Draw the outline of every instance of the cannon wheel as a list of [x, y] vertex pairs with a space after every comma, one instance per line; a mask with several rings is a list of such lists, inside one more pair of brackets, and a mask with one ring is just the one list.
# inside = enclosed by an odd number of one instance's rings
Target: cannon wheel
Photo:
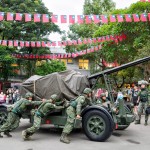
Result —
[[92, 110], [92, 111], [87, 112], [83, 117], [82, 123], [83, 129], [85, 133], [85, 134], [90, 140], [94, 141], [98, 141], [100, 142], [105, 141], [109, 138], [112, 133], [111, 124], [110, 126], [110, 121], [106, 114], [100, 111], [96, 110]]

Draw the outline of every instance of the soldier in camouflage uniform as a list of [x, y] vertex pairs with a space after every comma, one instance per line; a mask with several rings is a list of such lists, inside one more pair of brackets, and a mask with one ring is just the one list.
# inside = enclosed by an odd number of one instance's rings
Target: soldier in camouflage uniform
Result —
[[76, 118], [79, 119], [80, 117], [82, 108], [88, 105], [91, 105], [91, 98], [90, 100], [92, 91], [90, 88], [85, 88], [82, 95], [81, 95], [74, 100], [70, 102], [70, 106], [68, 107], [66, 111], [67, 115], [67, 121], [64, 127], [60, 140], [61, 142], [69, 144], [70, 142], [70, 140], [68, 138], [68, 134], [70, 134], [70, 133], [73, 129], [75, 120]]
[[35, 113], [34, 118], [33, 126], [23, 131], [22, 130], [22, 135], [24, 140], [29, 140], [32, 135], [40, 128], [42, 119], [43, 118], [46, 116], [52, 111], [56, 109], [62, 109], [65, 107], [63, 106], [58, 106], [65, 103], [62, 103], [65, 101], [60, 101], [55, 93], [54, 95], [52, 95], [50, 100], [45, 100], [39, 107]]
[[145, 117], [145, 125], [147, 125], [148, 119], [148, 114], [145, 113], [146, 109], [149, 105], [148, 94], [148, 89], [146, 87], [147, 82], [146, 84], [146, 82], [142, 82], [141, 85], [141, 90], [138, 94], [138, 99], [137, 103], [139, 103], [138, 110], [138, 116], [137, 114], [135, 124], [140, 124], [141, 119], [141, 115], [144, 109]]
[[1, 126], [0, 131], [0, 136], [2, 139], [3, 135], [2, 137], [1, 132], [4, 132], [4, 135], [8, 135], [6, 136], [11, 137], [13, 136], [10, 134], [10, 130], [11, 131], [19, 126], [20, 119], [22, 114], [28, 109], [28, 106], [40, 105], [43, 102], [37, 101], [32, 101], [33, 94], [28, 92], [27, 94], [26, 92], [25, 98], [22, 98], [16, 103], [15, 104], [11, 111], [8, 114], [8, 116], [6, 122]]
[[110, 106], [110, 101], [106, 98], [106, 94], [105, 93], [101, 93], [100, 97], [101, 98], [97, 100], [96, 103], [96, 104], [106, 106], [104, 107], [108, 107], [109, 104]]

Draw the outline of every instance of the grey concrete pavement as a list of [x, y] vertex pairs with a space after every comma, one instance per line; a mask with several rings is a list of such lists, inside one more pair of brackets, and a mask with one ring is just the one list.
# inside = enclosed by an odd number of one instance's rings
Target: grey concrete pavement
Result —
[[122, 131], [114, 131], [113, 135], [105, 142], [95, 142], [89, 141], [82, 131], [77, 131], [72, 133], [70, 137], [72, 142], [70, 143], [72, 144], [66, 144], [59, 142], [61, 131], [57, 131], [54, 129], [49, 129], [49, 127], [44, 125], [36, 134], [32, 136], [32, 140], [28, 141], [23, 141], [22, 139], [21, 132], [28, 127], [30, 127], [30, 124], [28, 120], [21, 120], [20, 127], [12, 133], [13, 137], [9, 138], [5, 137], [0, 139], [0, 150], [61, 150], [111, 150], [148, 150], [150, 147], [150, 125], [146, 126], [143, 126], [144, 122], [143, 121], [141, 125], [137, 125], [131, 124], [126, 130]]

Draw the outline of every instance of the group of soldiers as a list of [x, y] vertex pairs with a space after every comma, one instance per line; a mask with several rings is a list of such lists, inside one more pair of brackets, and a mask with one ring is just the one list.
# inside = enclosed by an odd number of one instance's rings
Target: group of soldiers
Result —
[[[7, 119], [5, 123], [1, 126], [0, 130], [0, 138], [4, 137], [1, 135], [2, 131], [6, 136], [11, 137], [13, 136], [9, 133], [18, 127], [22, 114], [26, 112], [28, 108], [28, 106], [33, 106], [37, 108], [34, 111], [34, 121], [32, 126], [21, 132], [24, 140], [29, 140], [32, 135], [40, 128], [42, 120], [45, 117], [51, 112], [55, 110], [59, 110], [66, 109], [67, 119], [66, 123], [63, 129], [60, 139], [61, 142], [66, 143], [70, 143], [70, 138], [69, 140], [68, 136], [71, 132], [73, 130], [75, 119], [80, 119], [81, 117], [81, 113], [82, 109], [88, 105], [92, 105], [93, 103], [91, 98], [92, 94], [92, 90], [89, 88], [84, 88], [83, 93], [70, 102], [64, 99], [62, 100], [58, 98], [58, 95], [54, 94], [53, 94], [49, 100], [43, 99], [41, 100], [43, 101], [32, 101], [33, 97], [33, 93], [26, 93], [25, 98], [22, 98], [17, 102], [14, 105], [9, 111]], [[138, 114], [136, 118], [136, 124], [140, 124], [141, 116], [142, 112], [147, 110], [148, 106], [150, 106], [149, 99], [148, 101], [149, 96], [149, 92], [147, 88], [145, 83], [142, 83], [140, 92], [138, 94], [138, 99], [139, 105], [138, 110]], [[111, 103], [106, 97], [106, 95], [107, 94], [103, 93], [99, 96], [101, 97], [94, 102], [99, 105], [101, 105], [101, 103], [104, 107], [108, 107]], [[148, 113], [145, 113], [145, 125], [147, 125], [148, 119]]]
[[61, 109], [66, 109], [67, 119], [66, 123], [62, 132], [62, 134], [60, 138], [60, 141], [64, 143], [70, 143], [68, 136], [71, 132], [72, 131], [74, 126], [74, 122], [76, 118], [80, 118], [82, 108], [86, 106], [91, 104], [91, 100], [92, 90], [89, 88], [85, 88], [82, 94], [70, 102], [66, 101], [67, 100], [60, 100], [56, 94], [50, 96], [52, 97], [48, 100], [44, 99], [41, 101], [32, 101], [33, 97], [33, 94], [31, 93], [26, 93], [25, 98], [21, 98], [17, 103], [15, 103], [11, 110], [9, 110], [8, 116], [6, 122], [1, 126], [0, 131], [0, 138], [2, 138], [3, 137], [1, 133], [3, 132], [5, 136], [11, 137], [13, 136], [9, 133], [13, 130], [16, 129], [19, 125], [20, 120], [23, 113], [27, 111], [29, 105], [30, 106], [36, 106], [37, 108], [34, 112], [34, 120], [33, 125], [29, 128], [21, 132], [24, 140], [29, 140], [32, 135], [40, 128], [41, 124], [42, 118], [46, 117], [51, 111]]

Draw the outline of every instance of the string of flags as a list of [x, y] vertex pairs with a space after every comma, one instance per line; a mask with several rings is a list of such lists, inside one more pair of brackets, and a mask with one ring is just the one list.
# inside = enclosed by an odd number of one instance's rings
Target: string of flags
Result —
[[[36, 54], [18, 54], [16, 53], [11, 55], [14, 57], [20, 59], [43, 59], [41, 60], [46, 59], [62, 59], [66, 58], [64, 59], [71, 58], [76, 58], [76, 57], [85, 55], [91, 53], [95, 52], [102, 49], [102, 44], [100, 45], [94, 46], [88, 49], [80, 51], [77, 51], [73, 53], [57, 54], [44, 54], [40, 55]], [[122, 35], [125, 35], [124, 39], [126, 39], [126, 35], [124, 34]], [[119, 43], [117, 42], [115, 42], [117, 44]], [[114, 43], [114, 42], [112, 42], [113, 45]]]
[[150, 0], [139, 0], [142, 2], [150, 2]]
[[145, 22], [150, 21], [150, 13], [134, 14], [121, 14], [103, 15], [59, 15], [54, 15], [50, 16], [49, 14], [39, 14], [21, 13], [4, 12], [0, 12], [0, 21], [4, 21], [2, 20], [9, 21], [19, 21], [30, 22], [30, 21], [47, 23], [51, 22], [54, 23], [58, 23], [60, 20], [60, 23], [64, 24], [65, 23], [75, 24], [74, 23], [82, 24], [84, 23], [89, 24], [93, 22], [97, 24], [98, 23], [118, 22]]
[[5, 46], [14, 47], [12, 46], [17, 47], [38, 47], [36, 48], [41, 47], [47, 47], [64, 46], [79, 45], [86, 44], [99, 43], [109, 41], [113, 41], [117, 43], [120, 41], [120, 42], [126, 39], [127, 38], [126, 34], [122, 33], [121, 35], [110, 35], [94, 38], [86, 38], [82, 40], [80, 39], [76, 40], [62, 41], [52, 41], [54, 42], [46, 41], [27, 41], [11, 40], [0, 40], [0, 45]]
[[98, 45], [98, 46], [93, 47], [86, 50], [78, 51], [73, 53], [57, 54], [45, 54], [41, 55], [35, 54], [12, 54], [13, 57], [20, 59], [43, 59], [41, 60], [46, 59], [58, 59], [71, 58], [75, 58], [79, 56], [82, 56], [87, 54], [92, 53], [101, 49], [102, 49], [102, 45]]

